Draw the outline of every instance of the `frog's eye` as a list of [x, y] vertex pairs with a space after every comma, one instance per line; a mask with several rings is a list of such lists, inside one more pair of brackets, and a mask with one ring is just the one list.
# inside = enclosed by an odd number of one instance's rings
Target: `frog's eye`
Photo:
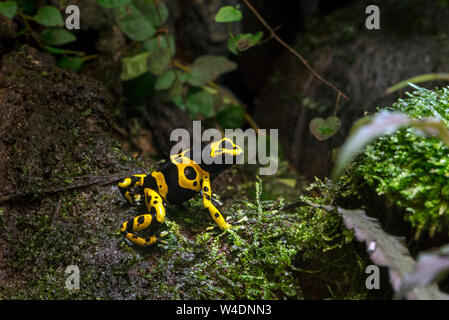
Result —
[[197, 176], [197, 174], [194, 168], [190, 166], [186, 166], [184, 170], [184, 175], [185, 175], [187, 179], [191, 180], [195, 180]]

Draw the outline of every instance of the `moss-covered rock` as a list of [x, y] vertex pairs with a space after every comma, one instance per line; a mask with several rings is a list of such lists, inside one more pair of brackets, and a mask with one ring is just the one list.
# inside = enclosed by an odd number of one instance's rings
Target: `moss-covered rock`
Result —
[[[356, 188], [360, 190], [364, 183], [370, 187], [375, 189], [378, 195], [384, 195], [388, 202], [406, 210], [405, 219], [411, 222], [412, 226], [418, 230], [425, 229], [434, 231], [449, 227], [449, 179], [449, 162], [448, 158], [449, 148], [442, 142], [436, 138], [426, 138], [421, 136], [414, 130], [410, 128], [403, 128], [395, 134], [381, 137], [373, 144], [368, 146], [363, 156], [357, 160], [351, 171], [353, 181], [357, 181]], [[436, 117], [442, 120], [445, 124], [449, 126], [449, 88], [437, 89], [433, 90], [421, 89], [392, 105], [391, 110], [403, 112], [413, 117], [419, 118], [428, 117]]]

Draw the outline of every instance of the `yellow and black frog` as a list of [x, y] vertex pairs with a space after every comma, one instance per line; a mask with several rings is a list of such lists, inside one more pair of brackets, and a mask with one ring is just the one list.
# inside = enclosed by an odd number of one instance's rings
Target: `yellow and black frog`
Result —
[[[242, 149], [229, 138], [224, 138], [197, 149], [201, 154], [195, 156], [190, 148], [176, 155], [172, 155], [163, 167], [149, 175], [143, 174], [136, 174], [122, 180], [118, 183], [119, 190], [131, 205], [139, 205], [143, 198], [147, 213], [130, 218], [122, 224], [120, 230], [126, 238], [137, 245], [148, 246], [156, 243], [159, 239], [154, 233], [157, 227], [164, 223], [165, 213], [164, 203], [176, 204], [185, 202], [190, 199], [198, 192], [202, 193], [204, 207], [209, 210], [210, 215], [217, 225], [223, 230], [231, 227], [217, 208], [212, 204], [211, 191], [211, 182], [222, 172], [231, 166], [243, 153]], [[149, 230], [152, 235], [147, 237], [140, 236], [135, 232]], [[198, 163], [191, 159], [205, 159], [205, 157], [209, 159]]]

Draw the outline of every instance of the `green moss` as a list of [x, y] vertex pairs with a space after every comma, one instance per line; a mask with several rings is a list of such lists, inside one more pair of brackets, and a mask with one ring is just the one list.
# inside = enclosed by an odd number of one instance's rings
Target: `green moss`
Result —
[[[166, 245], [160, 245], [167, 251], [158, 261], [157, 266], [148, 269], [145, 276], [149, 281], [149, 285], [155, 292], [159, 292], [163, 298], [178, 299], [282, 299], [289, 298], [300, 299], [304, 297], [302, 286], [320, 283], [325, 289], [318, 298], [346, 298], [365, 294], [364, 290], [353, 284], [362, 283], [362, 278], [361, 258], [354, 254], [353, 235], [343, 225], [340, 217], [336, 214], [310, 208], [301, 207], [288, 212], [275, 209], [279, 202], [260, 200], [261, 186], [256, 182], [256, 201], [235, 201], [226, 211], [234, 227], [223, 232], [207, 232], [203, 230], [191, 236], [186, 236], [180, 225], [172, 220], [167, 222], [171, 234]], [[197, 210], [203, 215], [202, 220], [208, 222], [204, 217], [204, 210], [198, 200], [190, 200], [188, 204], [190, 212]], [[341, 272], [337, 276], [328, 274], [333, 264]], [[313, 277], [301, 277], [301, 274], [315, 273]], [[173, 285], [167, 288], [167, 281]]]
[[[448, 209], [449, 199], [449, 161], [448, 156], [449, 148], [436, 138], [423, 138], [410, 128], [406, 128], [393, 135], [381, 137], [373, 144], [369, 146], [363, 156], [355, 164], [351, 174], [355, 179], [360, 178], [380, 195], [384, 195], [389, 202], [405, 209], [405, 218], [418, 230], [424, 229], [439, 230], [449, 225], [449, 213]], [[422, 89], [415, 92], [405, 99], [401, 99], [393, 105], [392, 109], [406, 113], [414, 117], [420, 118], [433, 116], [442, 119], [445, 124], [449, 125], [449, 88], [431, 90]], [[359, 189], [362, 186], [354, 186]]]
[[[259, 181], [247, 188], [255, 189], [255, 200], [236, 200], [245, 198], [245, 190], [240, 190], [237, 198], [235, 192], [231, 203], [221, 209], [231, 221], [233, 228], [223, 232], [217, 229], [206, 231], [207, 227], [215, 225], [202, 204], [201, 197], [190, 200], [182, 206], [167, 206], [166, 230], [170, 231], [164, 242], [146, 249], [128, 245], [118, 231], [120, 224], [136, 212], [127, 207], [115, 187], [100, 188], [101, 192], [69, 191], [44, 200], [37, 210], [33, 204], [18, 212], [0, 211], [0, 235], [12, 248], [7, 263], [10, 276], [7, 282], [0, 284], [1, 298], [34, 299], [269, 299], [334, 298], [361, 298], [365, 296], [363, 259], [358, 256], [352, 233], [346, 230], [338, 214], [306, 207], [285, 210], [279, 209], [286, 203], [282, 197], [277, 200], [262, 200], [263, 191]], [[80, 290], [68, 290], [64, 288], [67, 275], [64, 269], [70, 265], [78, 265], [81, 271]], [[8, 238], [12, 229], [20, 231], [20, 237]], [[119, 201], [126, 207], [120, 210]]]

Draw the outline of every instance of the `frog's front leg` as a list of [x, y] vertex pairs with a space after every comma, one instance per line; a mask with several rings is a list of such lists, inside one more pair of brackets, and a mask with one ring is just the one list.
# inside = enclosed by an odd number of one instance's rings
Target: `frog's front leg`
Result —
[[211, 186], [210, 182], [209, 175], [205, 175], [203, 178], [202, 182], [203, 202], [204, 207], [208, 209], [210, 214], [212, 218], [219, 227], [222, 230], [230, 228], [231, 226], [224, 218], [223, 216], [217, 208], [213, 205], [211, 195]]
[[118, 187], [122, 195], [131, 205], [135, 205], [140, 203], [141, 197], [141, 189], [143, 185], [144, 180], [147, 175], [143, 174], [136, 174], [132, 176], [122, 180], [118, 183]]
[[164, 222], [165, 216], [165, 208], [164, 208], [161, 196], [155, 191], [149, 188], [144, 189], [145, 202], [148, 213], [133, 217], [123, 223], [120, 230], [127, 239], [136, 244], [142, 246], [148, 246], [157, 242], [158, 238], [154, 235], [147, 237], [140, 236], [135, 233], [144, 230], [151, 226], [153, 230], [159, 227]]

